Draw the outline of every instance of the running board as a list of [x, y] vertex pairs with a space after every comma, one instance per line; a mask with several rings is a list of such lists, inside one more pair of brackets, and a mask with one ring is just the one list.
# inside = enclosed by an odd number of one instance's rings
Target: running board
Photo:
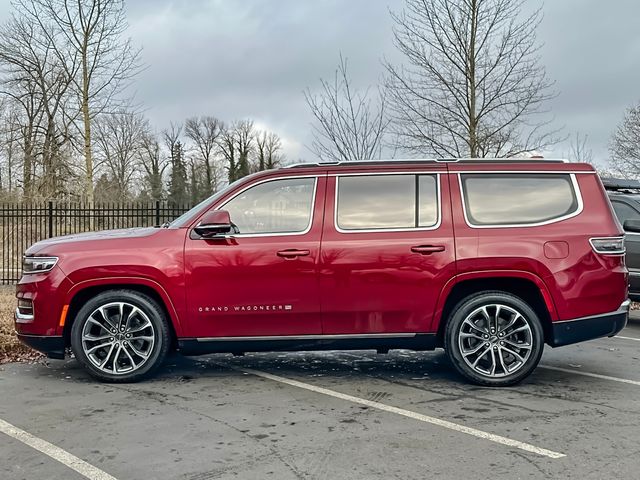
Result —
[[224, 337], [192, 338], [178, 339], [178, 350], [185, 355], [198, 355], [212, 353], [232, 353], [282, 351], [351, 350], [374, 350], [385, 351], [391, 349], [406, 349], [420, 351], [435, 349], [438, 345], [437, 334], [395, 333], [383, 334], [361, 334], [270, 336]]

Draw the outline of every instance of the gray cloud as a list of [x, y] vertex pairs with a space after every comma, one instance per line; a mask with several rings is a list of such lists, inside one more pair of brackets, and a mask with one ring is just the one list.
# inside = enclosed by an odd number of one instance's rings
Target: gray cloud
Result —
[[[182, 121], [186, 116], [209, 114], [228, 120], [249, 117], [285, 137], [289, 159], [312, 158], [303, 145], [310, 143], [310, 115], [301, 92], [308, 86], [317, 86], [318, 78], [332, 75], [341, 52], [348, 57], [354, 82], [360, 88], [377, 84], [383, 71], [381, 57], [400, 60], [392, 45], [392, 23], [387, 10], [402, 7], [402, 1], [354, 0], [128, 0], [130, 32], [135, 42], [143, 46], [143, 57], [149, 68], [136, 81], [137, 98], [143, 102], [154, 125], [159, 129], [165, 128], [171, 120]], [[567, 134], [577, 131], [587, 135], [597, 161], [606, 160], [608, 140], [627, 107], [640, 99], [640, 37], [635, 33], [640, 15], [640, 3], [634, 0], [603, 1], [599, 0], [563, 0], [546, 2], [538, 38], [545, 43], [540, 56], [560, 94], [550, 105], [558, 125], [565, 125]], [[568, 144], [555, 146], [549, 155], [562, 155], [568, 153]], [[9, 0], [0, 0], [0, 15], [7, 16]], [[541, 4], [536, 0], [529, 0], [528, 7], [534, 8]]]
[[331, 75], [337, 64], [340, 51], [349, 58], [351, 72], [357, 85], [365, 87], [377, 84], [382, 73], [381, 57], [393, 53], [391, 46], [391, 26], [386, 3], [363, 0], [303, 2], [291, 0], [278, 1], [254, 0], [235, 2], [217, 0], [206, 2], [137, 1], [130, 3], [129, 9], [132, 37], [144, 46], [144, 60], [150, 66], [138, 79], [138, 98], [143, 101], [154, 124], [161, 128], [171, 120], [179, 120], [193, 114], [212, 114], [226, 120], [248, 117], [280, 134], [285, 139], [288, 157], [293, 160], [311, 157], [304, 145], [309, 143], [309, 127], [310, 117], [302, 92], [307, 87], [317, 85], [319, 77]]

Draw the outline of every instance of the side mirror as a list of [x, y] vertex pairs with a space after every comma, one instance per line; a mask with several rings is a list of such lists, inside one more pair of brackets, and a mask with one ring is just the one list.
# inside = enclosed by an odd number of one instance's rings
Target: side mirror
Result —
[[640, 220], [634, 220], [630, 219], [625, 221], [623, 227], [625, 231], [625, 232], [636, 233], [640, 233]]
[[194, 229], [195, 232], [202, 237], [207, 238], [213, 238], [220, 235], [225, 235], [232, 232], [233, 228], [231, 223], [229, 211], [224, 210], [213, 210], [206, 213], [198, 224]]

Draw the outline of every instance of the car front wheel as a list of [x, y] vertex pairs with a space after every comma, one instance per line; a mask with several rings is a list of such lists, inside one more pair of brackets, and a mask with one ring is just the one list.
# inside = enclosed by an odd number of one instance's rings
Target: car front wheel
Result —
[[487, 386], [508, 386], [518, 383], [528, 376], [538, 365], [544, 348], [544, 336], [540, 321], [534, 310], [520, 298], [505, 292], [484, 292], [466, 298], [455, 308], [449, 320], [445, 333], [445, 347], [449, 358], [458, 372], [476, 384]]
[[73, 353], [93, 377], [109, 382], [132, 382], [137, 381], [151, 374], [164, 360], [170, 345], [169, 327], [165, 313], [155, 300], [148, 296], [138, 292], [129, 290], [115, 290], [100, 293], [88, 301], [79, 311], [72, 326], [71, 341]]

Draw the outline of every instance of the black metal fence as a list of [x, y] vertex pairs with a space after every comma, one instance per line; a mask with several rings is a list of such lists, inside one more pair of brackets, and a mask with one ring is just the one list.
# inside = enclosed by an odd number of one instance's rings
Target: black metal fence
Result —
[[0, 284], [14, 284], [20, 279], [23, 253], [30, 245], [40, 240], [57, 236], [92, 231], [160, 225], [177, 217], [189, 209], [189, 205], [170, 205], [164, 202], [156, 202], [112, 203], [96, 204], [92, 207], [78, 203], [66, 203], [47, 202], [38, 204], [0, 204], [0, 229], [2, 253], [0, 260]]

